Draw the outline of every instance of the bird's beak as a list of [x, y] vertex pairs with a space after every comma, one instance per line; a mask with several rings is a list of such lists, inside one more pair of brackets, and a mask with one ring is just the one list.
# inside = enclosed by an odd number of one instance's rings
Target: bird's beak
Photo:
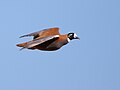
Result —
[[74, 38], [80, 40], [80, 38], [78, 37]]

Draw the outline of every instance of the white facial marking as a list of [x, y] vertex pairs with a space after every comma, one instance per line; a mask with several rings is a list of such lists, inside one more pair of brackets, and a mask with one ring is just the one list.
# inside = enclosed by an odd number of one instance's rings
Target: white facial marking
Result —
[[77, 36], [76, 32], [75, 34], [74, 32], [74, 38], [78, 37]]
[[67, 38], [67, 41], [70, 42], [70, 40], [71, 39]]

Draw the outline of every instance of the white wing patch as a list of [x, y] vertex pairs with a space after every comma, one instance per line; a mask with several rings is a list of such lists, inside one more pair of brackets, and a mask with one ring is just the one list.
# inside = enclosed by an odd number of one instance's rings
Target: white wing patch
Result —
[[56, 38], [60, 36], [58, 35], [54, 35], [53, 39], [55, 36]]

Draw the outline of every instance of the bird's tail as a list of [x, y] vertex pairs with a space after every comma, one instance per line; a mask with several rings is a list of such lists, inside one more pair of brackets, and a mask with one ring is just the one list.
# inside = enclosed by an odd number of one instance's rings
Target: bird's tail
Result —
[[27, 42], [24, 43], [16, 44], [16, 46], [21, 47], [25, 47], [27, 44]]
[[24, 43], [16, 44], [16, 46], [21, 47], [23, 47], [19, 50], [21, 50], [25, 49], [25, 47], [27, 44], [27, 42]]

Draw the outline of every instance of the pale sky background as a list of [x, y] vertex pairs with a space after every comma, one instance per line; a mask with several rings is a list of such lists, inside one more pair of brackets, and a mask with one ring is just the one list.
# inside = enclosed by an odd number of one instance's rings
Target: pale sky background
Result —
[[[0, 54], [1, 52], [0, 59], [0, 90], [120, 90], [120, 0], [0, 0]], [[61, 29], [60, 31], [62, 34], [70, 32], [75, 32], [81, 39], [80, 41], [78, 40], [71, 41], [69, 44], [61, 48], [60, 50], [52, 52], [39, 51], [37, 50], [33, 51], [25, 49], [26, 50], [19, 51], [19, 48], [14, 45], [32, 39], [28, 38], [19, 39], [19, 36], [47, 28], [50, 27], [60, 27]]]

